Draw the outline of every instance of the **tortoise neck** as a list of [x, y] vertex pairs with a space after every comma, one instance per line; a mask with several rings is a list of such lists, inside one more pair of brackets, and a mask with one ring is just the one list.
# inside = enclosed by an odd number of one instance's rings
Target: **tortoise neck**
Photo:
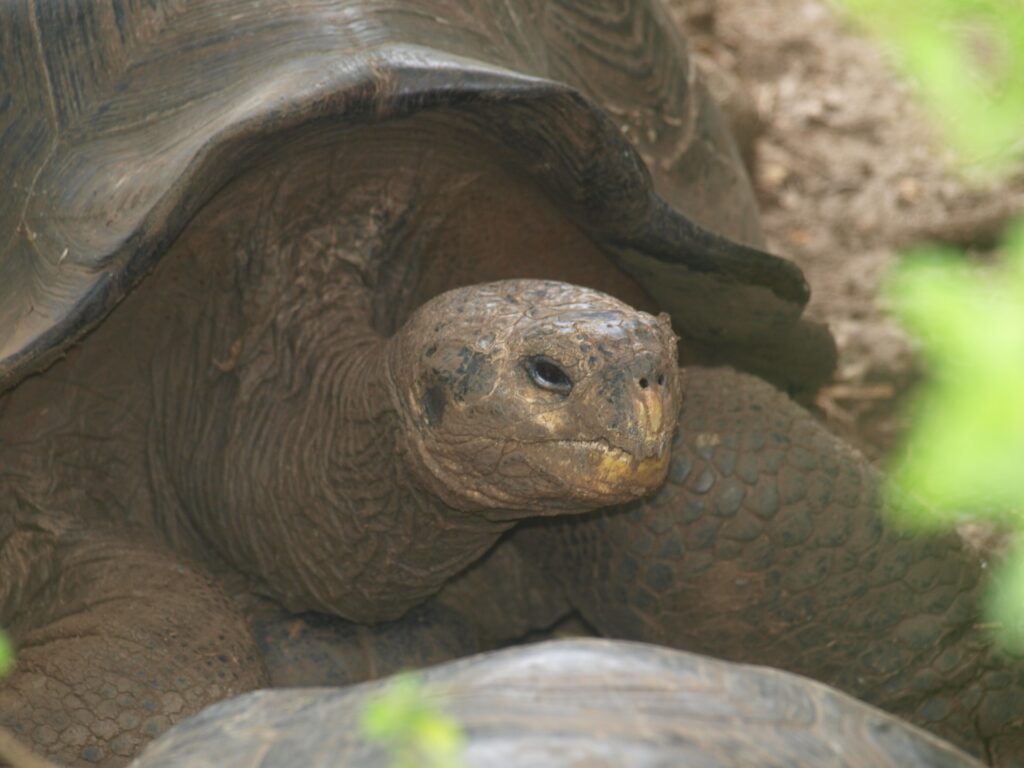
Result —
[[[373, 328], [374, 294], [361, 274], [342, 264], [321, 282], [282, 281], [263, 295], [259, 286], [248, 286], [233, 309], [212, 292], [201, 325], [179, 345], [185, 359], [174, 356], [160, 382], [183, 376], [156, 394], [162, 412], [154, 422], [162, 431], [153, 435], [167, 481], [159, 524], [185, 546], [196, 541], [248, 577], [253, 588], [278, 600], [290, 610], [317, 610], [364, 622], [392, 619], [436, 592], [447, 579], [484, 553], [506, 527], [451, 509], [421, 487], [404, 462], [403, 420], [392, 367], [396, 343]], [[271, 297], [264, 307], [254, 302], [260, 295]]]

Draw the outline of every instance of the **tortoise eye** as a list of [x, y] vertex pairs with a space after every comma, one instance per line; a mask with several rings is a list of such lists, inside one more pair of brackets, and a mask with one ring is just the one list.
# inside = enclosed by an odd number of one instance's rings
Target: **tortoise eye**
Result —
[[529, 376], [535, 385], [543, 389], [566, 395], [572, 390], [573, 382], [563, 368], [557, 363], [549, 358], [542, 356], [535, 356], [525, 361], [525, 368]]

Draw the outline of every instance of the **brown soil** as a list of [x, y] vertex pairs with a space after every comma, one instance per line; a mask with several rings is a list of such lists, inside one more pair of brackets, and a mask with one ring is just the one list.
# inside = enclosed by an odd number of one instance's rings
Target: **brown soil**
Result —
[[667, 0], [670, 11], [686, 31], [693, 47], [739, 79], [760, 117], [762, 132], [757, 140], [753, 175], [770, 248], [797, 261], [805, 271], [813, 291], [809, 314], [828, 322], [840, 347], [840, 361], [832, 384], [824, 389], [816, 402], [829, 425], [878, 461], [894, 447], [905, 425], [900, 407], [919, 373], [908, 336], [886, 314], [879, 286], [904, 245], [928, 238], [959, 244], [976, 251], [990, 248], [1011, 213], [1024, 209], [1024, 173], [998, 188], [972, 189], [958, 179], [907, 83], [899, 79], [878, 46], [857, 33], [820, 0]]

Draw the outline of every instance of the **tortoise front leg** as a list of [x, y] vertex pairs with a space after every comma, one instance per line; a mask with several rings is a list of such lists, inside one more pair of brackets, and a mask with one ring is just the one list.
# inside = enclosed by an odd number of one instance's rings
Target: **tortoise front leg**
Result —
[[265, 675], [249, 630], [218, 587], [196, 567], [157, 544], [124, 533], [86, 527], [38, 514], [24, 520], [5, 511], [0, 520], [0, 623], [9, 627], [19, 651], [14, 674], [0, 682], [0, 725], [10, 728], [22, 741], [66, 765], [122, 765], [160, 732], [209, 704], [265, 684]]
[[879, 474], [854, 450], [832, 435], [800, 407], [758, 379], [724, 369], [684, 370], [685, 392], [667, 485], [647, 500], [591, 516], [529, 526], [517, 534], [517, 544], [540, 559], [584, 617], [605, 635], [655, 642], [730, 659], [779, 666], [819, 679], [912, 720], [979, 753], [989, 750], [1001, 762], [1024, 746], [1024, 665], [998, 657], [985, 633], [977, 628], [980, 564], [955, 535], [922, 539], [899, 533], [882, 518], [878, 494]]
[[363, 625], [319, 613], [290, 614], [268, 600], [255, 598], [246, 610], [274, 686], [344, 686], [501, 647], [549, 629], [573, 610], [534, 563], [525, 561], [516, 547], [501, 542], [469, 569], [453, 579], [438, 594], [408, 612], [398, 620], [372, 625]]

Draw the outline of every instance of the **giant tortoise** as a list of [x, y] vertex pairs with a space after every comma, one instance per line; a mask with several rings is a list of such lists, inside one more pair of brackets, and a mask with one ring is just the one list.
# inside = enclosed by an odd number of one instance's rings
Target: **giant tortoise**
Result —
[[975, 619], [980, 566], [955, 538], [908, 540], [880, 519], [874, 471], [784, 394], [811, 390], [828, 375], [834, 352], [826, 330], [800, 317], [809, 292], [798, 268], [761, 250], [754, 200], [727, 128], [660, 7], [646, 0], [65, 0], [22, 1], [0, 8], [0, 233], [0, 618], [19, 646], [19, 667], [0, 689], [0, 719], [45, 752], [72, 763], [123, 762], [168, 725], [224, 697], [273, 682], [337, 682], [524, 638], [574, 613], [599, 635], [645, 640], [798, 670], [900, 714], [989, 757], [1018, 749], [1024, 696], [1020, 670], [994, 652]]

